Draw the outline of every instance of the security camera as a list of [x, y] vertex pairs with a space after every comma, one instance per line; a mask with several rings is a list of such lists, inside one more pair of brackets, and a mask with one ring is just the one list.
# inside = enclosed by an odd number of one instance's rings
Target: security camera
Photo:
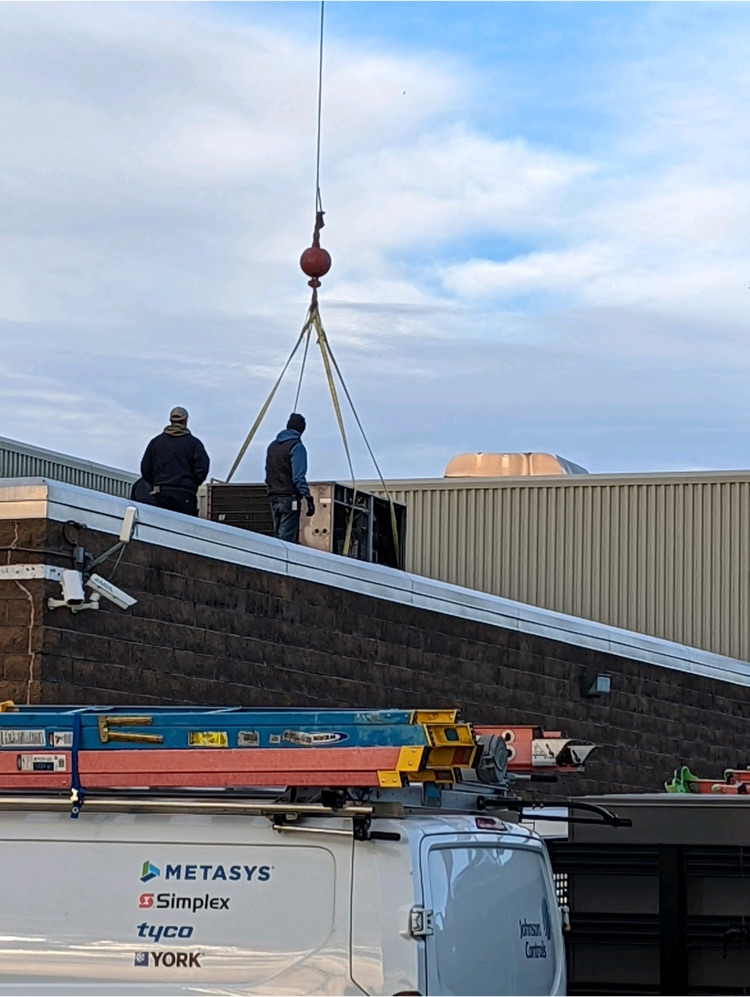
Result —
[[73, 569], [67, 569], [62, 571], [61, 581], [63, 601], [67, 606], [79, 605], [85, 602], [86, 600], [81, 573]]
[[97, 574], [92, 574], [86, 583], [89, 587], [121, 609], [128, 609], [137, 602], [137, 600], [107, 580]]
[[64, 569], [61, 573], [60, 580], [62, 591], [62, 598], [58, 599], [50, 598], [46, 601], [49, 609], [68, 608], [74, 613], [89, 609], [98, 609], [98, 595], [93, 595], [87, 603], [84, 589], [82, 576], [79, 571], [72, 569]]

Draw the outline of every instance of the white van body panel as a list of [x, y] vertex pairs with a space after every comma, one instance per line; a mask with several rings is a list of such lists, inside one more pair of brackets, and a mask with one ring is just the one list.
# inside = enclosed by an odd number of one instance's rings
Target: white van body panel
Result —
[[352, 884], [352, 918], [351, 951], [352, 980], [367, 994], [394, 994], [417, 991], [423, 994], [423, 944], [412, 937], [409, 930], [411, 910], [421, 902], [421, 877], [414, 873], [422, 831], [410, 821], [395, 821], [378, 820], [372, 824], [377, 830], [401, 834], [401, 841], [377, 840], [357, 843], [354, 853]]
[[[210, 815], [85, 814], [75, 821], [60, 813], [2, 814], [0, 829], [3, 853], [3, 902], [0, 906], [0, 985], [5, 993], [17, 993], [22, 985], [32, 992], [60, 992], [59, 985], [98, 993], [359, 994], [351, 983], [348, 965], [350, 876], [353, 840], [350, 835], [304, 835], [281, 837], [263, 818]], [[209, 905], [195, 911], [157, 905], [161, 895], [167, 903], [204, 901]]]
[[[524, 829], [496, 823], [496, 828], [479, 830], [473, 817], [445, 815], [372, 820], [372, 830], [399, 835], [399, 840], [354, 841], [351, 822], [340, 818], [307, 818], [297, 831], [278, 833], [264, 816], [198, 811], [187, 802], [175, 813], [85, 811], [73, 821], [65, 810], [0, 810], [3, 901], [0, 905], [0, 994], [194, 995], [463, 993], [564, 993], [564, 955], [550, 869], [542, 841]], [[545, 931], [539, 904], [547, 896], [552, 926], [544, 958], [528, 959], [515, 935], [523, 919]], [[410, 930], [410, 911], [419, 906], [432, 906], [435, 935], [414, 938]], [[456, 874], [443, 874], [449, 855]], [[477, 970], [476, 960], [490, 961], [490, 969]]]

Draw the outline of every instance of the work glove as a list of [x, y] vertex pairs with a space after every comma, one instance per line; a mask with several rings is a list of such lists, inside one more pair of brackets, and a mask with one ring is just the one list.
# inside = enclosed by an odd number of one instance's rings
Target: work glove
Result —
[[309, 495], [306, 499], [307, 505], [307, 511], [306, 513], [308, 517], [312, 517], [315, 513], [315, 506], [313, 498]]

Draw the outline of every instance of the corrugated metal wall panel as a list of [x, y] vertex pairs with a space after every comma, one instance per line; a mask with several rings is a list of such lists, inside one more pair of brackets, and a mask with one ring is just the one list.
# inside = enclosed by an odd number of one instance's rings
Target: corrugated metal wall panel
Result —
[[[730, 472], [626, 476], [620, 475], [533, 479], [447, 479], [386, 483], [393, 498], [408, 505], [407, 570], [434, 578], [750, 661], [750, 471]], [[377, 482], [362, 482], [362, 487], [378, 492]]]
[[0, 439], [0, 478], [41, 477], [127, 498], [137, 475], [95, 463], [37, 448], [10, 440]]

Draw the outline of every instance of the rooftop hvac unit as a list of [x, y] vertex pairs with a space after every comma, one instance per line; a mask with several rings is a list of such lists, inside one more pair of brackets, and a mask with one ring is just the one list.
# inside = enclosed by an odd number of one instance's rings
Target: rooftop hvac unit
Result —
[[[387, 499], [335, 482], [309, 483], [316, 509], [315, 516], [307, 517], [303, 512], [300, 522], [299, 542], [308, 547], [383, 565], [404, 568], [406, 508], [402, 503], [393, 503], [398, 537], [394, 537], [390, 504]], [[271, 516], [265, 485], [259, 484], [210, 483], [206, 489], [206, 514], [208, 519], [269, 536], [273, 535]], [[350, 519], [351, 531], [348, 553], [345, 549]]]

